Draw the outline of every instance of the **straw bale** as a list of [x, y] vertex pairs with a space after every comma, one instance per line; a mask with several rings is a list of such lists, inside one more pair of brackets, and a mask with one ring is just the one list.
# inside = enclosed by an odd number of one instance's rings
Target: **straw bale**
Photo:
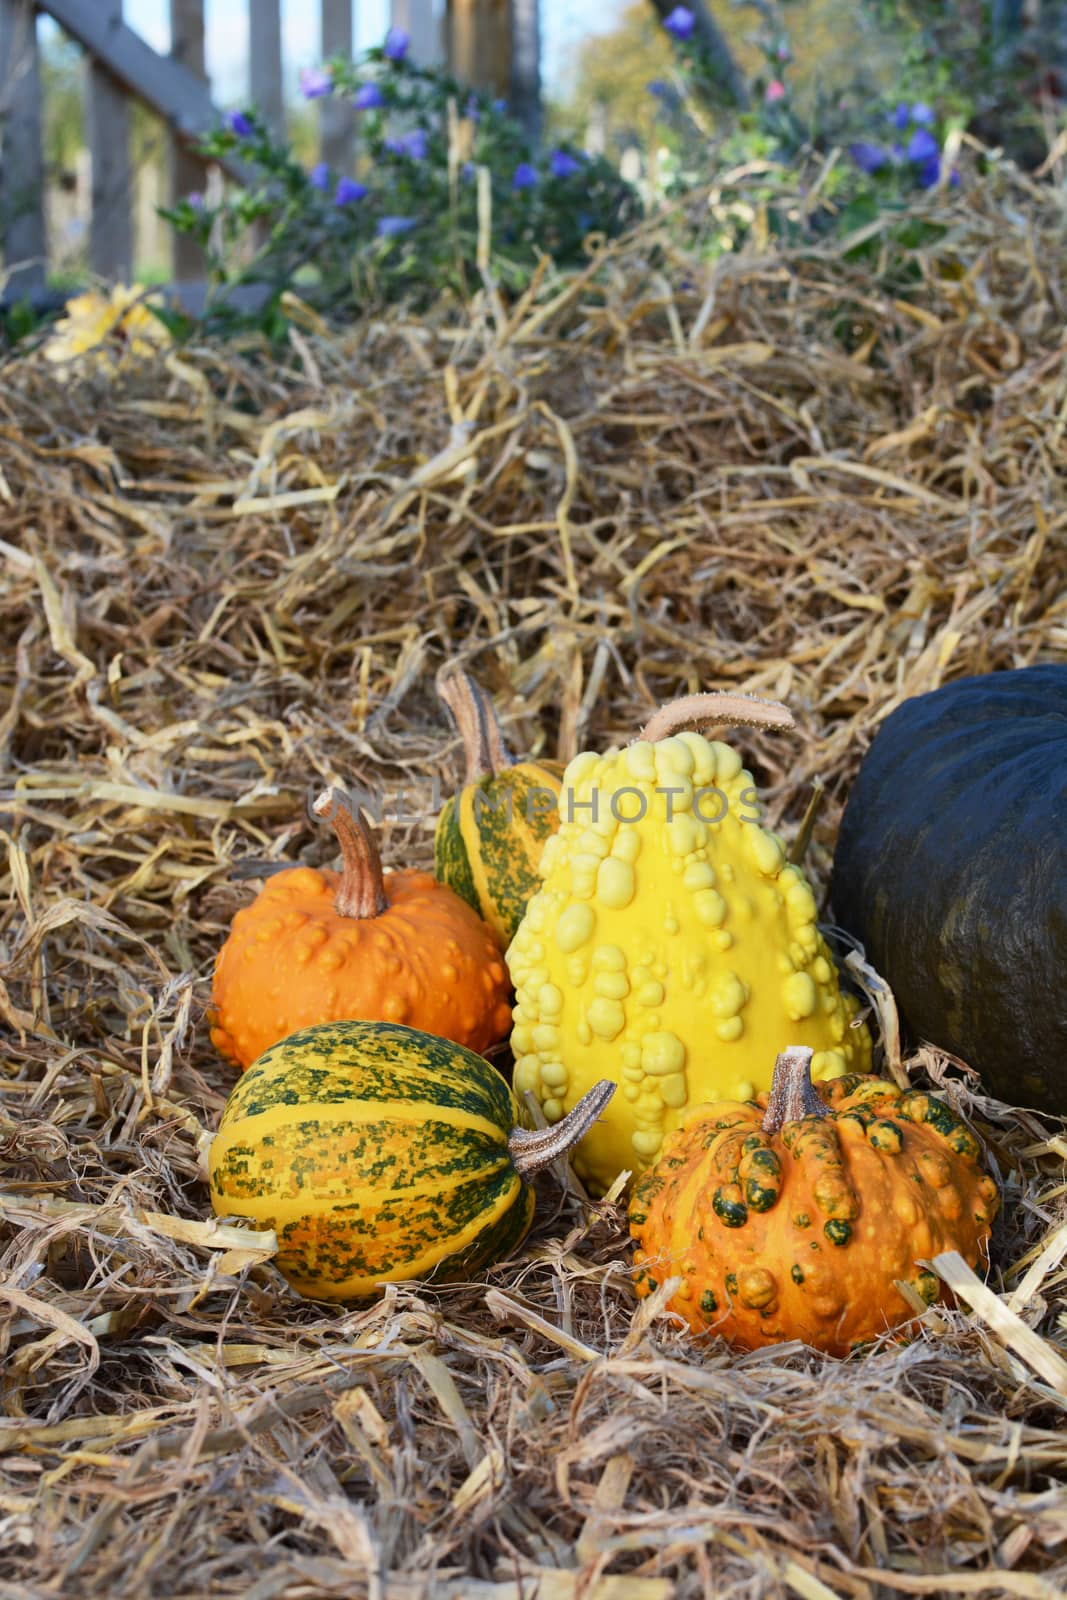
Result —
[[[447, 793], [459, 752], [432, 690], [437, 665], [457, 656], [492, 690], [512, 747], [560, 756], [631, 737], [666, 696], [717, 687], [785, 700], [798, 730], [738, 733], [773, 825], [811, 832], [807, 866], [823, 886], [846, 787], [879, 721], [903, 698], [965, 673], [1067, 658], [1067, 249], [1062, 195], [1000, 169], [923, 203], [942, 236], [905, 263], [876, 228], [873, 262], [829, 240], [776, 253], [762, 241], [711, 266], [655, 221], [566, 282], [545, 277], [512, 307], [490, 295], [419, 321], [394, 312], [325, 335], [309, 323], [281, 353], [198, 342], [109, 379], [12, 356], [0, 379], [0, 829], [0, 1343], [0, 1596], [244, 1596], [248, 1600], [660, 1600], [695, 1597], [1061, 1596], [1067, 1586], [1067, 1189], [1063, 1127], [994, 1102], [948, 1057], [889, 1044], [890, 1069], [940, 1085], [986, 1136], [1006, 1195], [987, 1287], [939, 1257], [960, 1308], [928, 1310], [917, 1338], [842, 1364], [793, 1345], [747, 1355], [696, 1342], [631, 1294], [619, 1203], [589, 1206], [545, 1180], [538, 1226], [518, 1256], [471, 1285], [391, 1288], [377, 1303], [331, 1310], [298, 1301], [271, 1265], [272, 1237], [211, 1221], [202, 1156], [232, 1081], [203, 1026], [212, 960], [234, 912], [279, 862], [333, 858], [305, 809], [308, 792], [337, 781], [388, 797], [381, 831], [387, 863], [430, 862], [435, 779]], [[719, 227], [723, 187], [700, 224]]]

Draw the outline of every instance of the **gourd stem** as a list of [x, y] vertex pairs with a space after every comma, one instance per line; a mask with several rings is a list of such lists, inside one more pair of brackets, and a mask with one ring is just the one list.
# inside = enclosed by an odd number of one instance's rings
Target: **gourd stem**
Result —
[[450, 713], [463, 742], [466, 767], [464, 785], [470, 785], [487, 776], [494, 776], [514, 764], [514, 759], [506, 744], [493, 706], [473, 678], [461, 668], [449, 663], [438, 671], [436, 679], [437, 693]]
[[683, 696], [659, 708], [650, 719], [639, 736], [640, 741], [656, 742], [688, 727], [716, 724], [760, 728], [792, 729], [796, 724], [788, 708], [779, 702], [730, 692], [711, 692]]
[[829, 1109], [818, 1094], [811, 1080], [812, 1049], [794, 1045], [780, 1053], [776, 1059], [767, 1107], [762, 1123], [762, 1131], [768, 1135], [777, 1133], [785, 1123], [799, 1121], [806, 1117], [822, 1117], [829, 1114]]
[[791, 864], [802, 866], [825, 795], [825, 788], [820, 778], [816, 777], [813, 783], [812, 791], [797, 834], [788, 852], [787, 859]]
[[333, 826], [339, 842], [343, 860], [341, 879], [334, 901], [336, 911], [340, 916], [358, 919], [370, 919], [381, 915], [387, 908], [380, 855], [365, 819], [358, 809], [354, 810], [331, 788], [326, 788], [314, 802], [312, 808], [316, 816], [327, 821]]
[[514, 1129], [508, 1138], [508, 1148], [514, 1168], [522, 1180], [528, 1181], [540, 1171], [565, 1154], [584, 1137], [601, 1115], [615, 1091], [616, 1084], [609, 1080], [599, 1080], [560, 1121], [542, 1130]]

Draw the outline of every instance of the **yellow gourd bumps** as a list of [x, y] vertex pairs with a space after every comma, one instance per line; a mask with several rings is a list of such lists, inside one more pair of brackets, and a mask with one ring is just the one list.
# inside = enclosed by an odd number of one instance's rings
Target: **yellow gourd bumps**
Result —
[[594, 1192], [602, 1192], [624, 1168], [639, 1173], [655, 1161], [685, 1107], [704, 1100], [749, 1100], [768, 1086], [775, 1056], [789, 1043], [811, 1047], [815, 1080], [869, 1069], [871, 1042], [865, 1026], [850, 1027], [856, 1003], [841, 993], [830, 953], [817, 928], [815, 898], [799, 867], [788, 864], [780, 838], [759, 825], [754, 783], [732, 746], [687, 731], [652, 742], [639, 740], [621, 750], [577, 755], [564, 774], [559, 832], [547, 842], [541, 860], [542, 888], [532, 899], [506, 956], [517, 996], [512, 1039], [517, 1093], [533, 1090], [550, 1122], [562, 1116], [598, 1078], [614, 1078], [622, 1089], [574, 1157], [574, 1168]]

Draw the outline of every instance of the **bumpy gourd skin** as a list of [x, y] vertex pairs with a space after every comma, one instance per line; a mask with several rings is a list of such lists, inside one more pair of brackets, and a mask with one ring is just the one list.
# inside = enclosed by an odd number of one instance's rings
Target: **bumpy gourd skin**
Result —
[[[512, 1038], [516, 1092], [534, 1091], [549, 1121], [557, 1120], [599, 1078], [613, 1078], [622, 1088], [571, 1160], [592, 1192], [603, 1192], [622, 1170], [641, 1172], [658, 1158], [664, 1139], [691, 1103], [726, 1098], [746, 1100], [768, 1086], [776, 1054], [790, 1042], [814, 1049], [813, 1076], [823, 1080], [869, 1067], [871, 1040], [865, 1026], [850, 1027], [857, 1004], [841, 993], [830, 953], [817, 928], [815, 898], [800, 869], [787, 863], [781, 841], [755, 821], [753, 780], [732, 747], [689, 731], [651, 743], [639, 740], [620, 751], [576, 756], [564, 773], [560, 831], [546, 844], [541, 861], [543, 887], [533, 898], [506, 956], [517, 994]], [[644, 801], [644, 820], [618, 821], [636, 815]], [[588, 807], [596, 791], [597, 817]]]
[[819, 1094], [832, 1107], [828, 1117], [805, 1117], [768, 1136], [760, 1129], [766, 1102], [701, 1106], [667, 1139], [659, 1164], [638, 1181], [630, 1205], [630, 1230], [640, 1247], [634, 1257], [636, 1290], [642, 1297], [673, 1276], [685, 1281], [668, 1305], [698, 1332], [712, 1330], [746, 1349], [796, 1339], [839, 1357], [915, 1316], [895, 1284], [904, 1280], [929, 1304], [941, 1297], [940, 1279], [918, 1263], [946, 1250], [958, 1250], [973, 1268], [985, 1257], [998, 1202], [996, 1184], [980, 1170], [978, 1141], [943, 1102], [923, 1092], [904, 1093], [880, 1079], [846, 1077], [820, 1086]]
[[333, 903], [342, 877], [334, 871], [299, 867], [269, 878], [255, 901], [235, 914], [231, 932], [217, 959], [212, 994], [211, 1039], [221, 1053], [244, 1068], [295, 1029], [343, 1019], [367, 1019], [408, 1024], [481, 1052], [505, 1036], [510, 1022], [507, 974], [490, 930], [465, 903], [428, 873], [408, 870], [384, 875], [385, 911], [364, 919], [339, 915]]

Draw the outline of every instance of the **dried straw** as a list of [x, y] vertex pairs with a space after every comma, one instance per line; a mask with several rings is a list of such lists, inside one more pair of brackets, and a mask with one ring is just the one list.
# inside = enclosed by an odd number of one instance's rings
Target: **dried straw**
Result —
[[901, 699], [959, 674], [1067, 657], [1066, 237], [1058, 194], [999, 173], [927, 203], [947, 231], [907, 275], [882, 239], [874, 267], [831, 243], [780, 255], [756, 245], [710, 269], [654, 225], [567, 284], [545, 278], [516, 306], [486, 295], [464, 314], [369, 319], [329, 338], [306, 316], [278, 361], [246, 346], [194, 346], [107, 382], [10, 359], [0, 384], [1, 814], [8, 860], [0, 899], [3, 1379], [0, 1596], [365, 1596], [383, 1600], [667, 1600], [667, 1596], [1061, 1596], [1067, 1583], [1066, 1136], [987, 1098], [946, 1058], [926, 1049], [890, 1065], [943, 1088], [984, 1133], [1006, 1191], [987, 1288], [939, 1257], [961, 1309], [929, 1309], [916, 1341], [841, 1364], [792, 1345], [747, 1356], [691, 1338], [631, 1294], [621, 1210], [545, 1186], [538, 1228], [517, 1258], [468, 1286], [390, 1289], [377, 1304], [333, 1312], [295, 1299], [271, 1264], [272, 1238], [211, 1222], [201, 1158], [233, 1077], [211, 1051], [203, 1021], [213, 951], [271, 863], [329, 856], [306, 796], [334, 782], [392, 796], [382, 840], [391, 863], [429, 861], [435, 776], [448, 789], [459, 753], [432, 690], [439, 663], [458, 658], [493, 692], [511, 748], [561, 755], [630, 736], [666, 696], [718, 687], [787, 701], [799, 733], [740, 733], [772, 822], [793, 836], [820, 781], [808, 866], [823, 883], [846, 784], [880, 719]]

